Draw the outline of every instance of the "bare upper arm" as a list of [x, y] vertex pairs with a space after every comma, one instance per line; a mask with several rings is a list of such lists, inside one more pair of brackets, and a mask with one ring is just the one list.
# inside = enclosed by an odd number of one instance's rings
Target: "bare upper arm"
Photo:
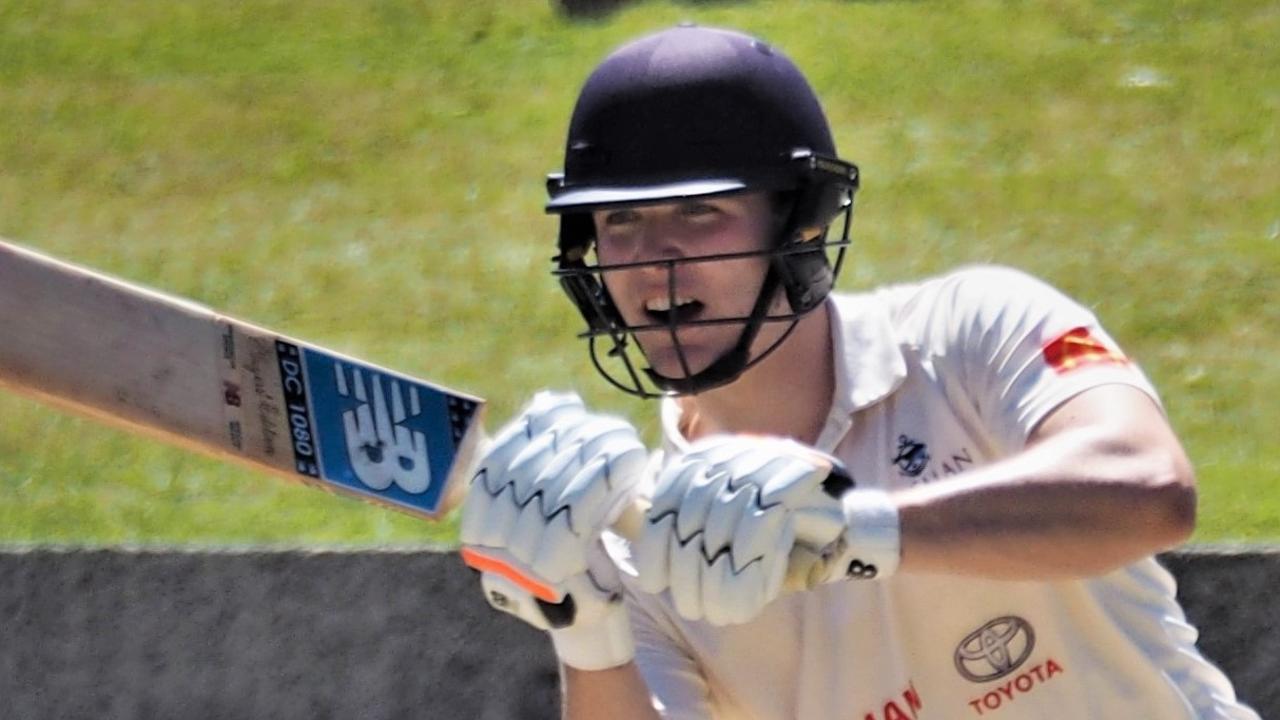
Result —
[[1163, 450], [1177, 456], [1190, 468], [1180, 442], [1163, 412], [1154, 399], [1136, 387], [1122, 384], [1107, 384], [1088, 389], [1071, 398], [1046, 415], [1033, 429], [1028, 438], [1028, 446], [1036, 445], [1060, 433], [1077, 430], [1103, 434], [1122, 446], [1127, 446], [1134, 450]]
[[1122, 384], [1110, 384], [1091, 388], [1073, 397], [1048, 414], [1033, 430], [1028, 439], [1028, 448], [1057, 439], [1079, 442], [1090, 450], [1086, 455], [1112, 459], [1117, 467], [1132, 467], [1133, 471], [1118, 474], [1121, 479], [1130, 478], [1136, 483], [1167, 488], [1173, 510], [1184, 517], [1182, 524], [1188, 534], [1194, 525], [1195, 475], [1191, 463], [1162, 410], [1153, 398], [1135, 387]]

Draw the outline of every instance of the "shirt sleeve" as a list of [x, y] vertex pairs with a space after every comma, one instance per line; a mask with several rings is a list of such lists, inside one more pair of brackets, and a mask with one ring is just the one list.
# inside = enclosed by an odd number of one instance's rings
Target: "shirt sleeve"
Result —
[[962, 393], [994, 440], [1010, 452], [1021, 448], [1038, 423], [1065, 401], [1090, 388], [1117, 383], [1137, 387], [1159, 403], [1159, 396], [1135, 362], [1127, 356], [1090, 311], [1040, 280], [1009, 268], [977, 267], [959, 271], [939, 280], [929, 308], [925, 346], [937, 367], [950, 394]]

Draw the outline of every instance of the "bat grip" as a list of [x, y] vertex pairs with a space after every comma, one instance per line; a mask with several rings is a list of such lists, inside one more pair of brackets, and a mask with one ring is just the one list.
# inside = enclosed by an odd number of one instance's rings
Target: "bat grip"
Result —
[[[828, 565], [831, 553], [811, 548], [801, 544], [797, 544], [790, 550], [784, 587], [788, 591], [801, 591], [810, 590], [823, 583], [824, 579], [829, 576]], [[646, 499], [638, 499], [625, 507], [620, 515], [611, 526], [612, 530], [632, 543], [637, 543], [643, 532], [646, 521], [645, 514], [650, 506]]]

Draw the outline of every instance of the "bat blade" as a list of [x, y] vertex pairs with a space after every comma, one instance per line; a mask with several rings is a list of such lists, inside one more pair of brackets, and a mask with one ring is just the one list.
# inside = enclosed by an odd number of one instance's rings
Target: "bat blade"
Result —
[[457, 504], [465, 490], [464, 476], [483, 437], [484, 400], [335, 353], [217, 313], [205, 307], [57, 260], [0, 239], [0, 386], [111, 424], [289, 479], [435, 520]]

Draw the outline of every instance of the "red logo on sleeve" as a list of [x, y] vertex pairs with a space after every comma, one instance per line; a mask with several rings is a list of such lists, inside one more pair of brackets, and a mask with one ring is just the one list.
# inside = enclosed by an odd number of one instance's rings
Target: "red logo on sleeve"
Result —
[[1116, 364], [1123, 365], [1128, 363], [1128, 359], [1117, 350], [1108, 347], [1091, 335], [1087, 327], [1077, 327], [1065, 333], [1044, 346], [1043, 353], [1046, 362], [1059, 374], [1064, 374], [1083, 366], [1094, 364]]

